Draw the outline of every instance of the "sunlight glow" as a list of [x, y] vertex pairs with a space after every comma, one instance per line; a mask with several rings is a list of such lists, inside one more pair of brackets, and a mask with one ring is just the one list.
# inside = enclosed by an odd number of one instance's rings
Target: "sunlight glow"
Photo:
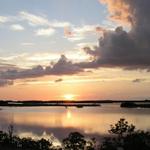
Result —
[[75, 95], [71, 94], [66, 94], [63, 96], [65, 100], [74, 100], [75, 99]]

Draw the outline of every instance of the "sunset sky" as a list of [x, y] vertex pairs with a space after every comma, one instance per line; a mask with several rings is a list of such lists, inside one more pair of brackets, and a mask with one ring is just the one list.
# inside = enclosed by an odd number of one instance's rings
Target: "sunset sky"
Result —
[[61, 0], [0, 0], [0, 99], [27, 100], [53, 100], [70, 99], [74, 100], [99, 99], [119, 99], [123, 100], [128, 99], [150, 99], [150, 8], [150, 0]]

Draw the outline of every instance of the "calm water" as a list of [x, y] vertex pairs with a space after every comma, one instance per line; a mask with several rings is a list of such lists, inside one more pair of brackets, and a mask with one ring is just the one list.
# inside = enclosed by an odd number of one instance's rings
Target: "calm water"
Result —
[[9, 124], [14, 124], [16, 134], [22, 137], [25, 136], [32, 136], [33, 138], [42, 137], [48, 138], [51, 137], [54, 141], [56, 138], [61, 139], [67, 136], [69, 132], [78, 131], [89, 137], [94, 137], [99, 138], [104, 135], [108, 133], [108, 130], [111, 124], [113, 124], [121, 118], [125, 118], [131, 123], [135, 124], [138, 129], [150, 130], [150, 109], [137, 109], [121, 108], [116, 104], [105, 104], [100, 107], [84, 108], [67, 108], [61, 107], [25, 107], [21, 108], [17, 107], [2, 107], [2, 110], [0, 110], [0, 128], [3, 130], [7, 130]]

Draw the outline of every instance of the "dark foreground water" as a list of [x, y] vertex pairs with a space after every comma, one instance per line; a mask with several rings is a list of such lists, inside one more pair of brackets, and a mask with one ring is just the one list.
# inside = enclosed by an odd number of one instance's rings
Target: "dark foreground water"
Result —
[[121, 118], [125, 118], [131, 123], [135, 124], [137, 129], [150, 130], [150, 108], [142, 108], [144, 109], [136, 108], [120, 108], [118, 104], [105, 104], [100, 107], [82, 108], [74, 108], [54, 107], [25, 107], [21, 108], [17, 107], [1, 107], [0, 114], [0, 130], [7, 130], [9, 124], [13, 124], [15, 129], [15, 133], [22, 137], [26, 137], [39, 138], [43, 137], [46, 138], [51, 138], [54, 142], [58, 143], [57, 138], [61, 140], [67, 136], [71, 132], [77, 131], [83, 134], [88, 137], [96, 137], [97, 139], [102, 137], [108, 133], [108, 129], [110, 128], [110, 124], [114, 124]]

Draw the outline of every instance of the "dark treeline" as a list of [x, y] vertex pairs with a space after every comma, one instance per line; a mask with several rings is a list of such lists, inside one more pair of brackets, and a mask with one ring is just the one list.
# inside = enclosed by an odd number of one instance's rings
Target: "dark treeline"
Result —
[[68, 100], [70, 101], [66, 100], [0, 100], [0, 104], [5, 104], [10, 102], [19, 103], [69, 103], [67, 102], [72, 103], [114, 103], [129, 102], [137, 102], [139, 103], [150, 102], [150, 100], [146, 99], [147, 100], [75, 100], [77, 101], [73, 100]]
[[103, 141], [98, 141], [94, 138], [90, 139], [88, 139], [78, 132], [73, 132], [68, 135], [63, 141], [62, 139], [62, 145], [60, 146], [54, 146], [52, 141], [45, 139], [35, 140], [31, 138], [21, 138], [13, 134], [13, 127], [14, 126], [10, 125], [7, 132], [0, 131], [0, 150], [150, 150], [150, 132], [146, 132], [142, 130], [136, 130], [134, 125], [130, 124], [124, 119], [120, 119], [115, 125], [110, 126], [109, 135], [102, 140]]
[[35, 100], [21, 101], [14, 101], [10, 100], [4, 101], [5, 100], [0, 100], [0, 106], [17, 107], [32, 107], [49, 106], [55, 106], [72, 107], [76, 107], [80, 108], [85, 107], [92, 107], [101, 106], [101, 104], [112, 103], [119, 103], [121, 107], [135, 108], [138, 107], [146, 108], [150, 108], [150, 100], [132, 100], [128, 101], [118, 100], [83, 100], [85, 101], [81, 100], [74, 101], [72, 100], [64, 100], [48, 101], [39, 101]]

